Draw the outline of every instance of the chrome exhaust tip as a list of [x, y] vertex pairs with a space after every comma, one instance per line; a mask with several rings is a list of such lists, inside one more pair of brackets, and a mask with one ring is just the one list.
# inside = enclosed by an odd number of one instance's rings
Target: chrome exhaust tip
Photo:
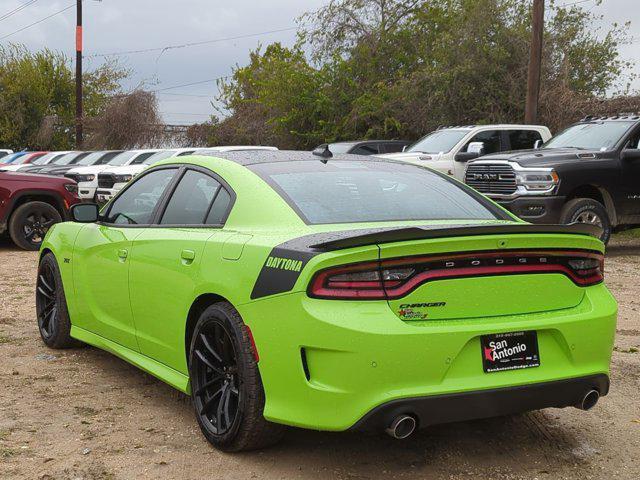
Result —
[[597, 390], [589, 390], [584, 396], [577, 406], [579, 409], [587, 411], [594, 407], [598, 403], [600, 395]]
[[410, 436], [415, 430], [417, 426], [416, 418], [408, 415], [398, 415], [392, 422], [389, 427], [385, 429], [385, 432], [392, 437], [398, 439], [404, 439]]

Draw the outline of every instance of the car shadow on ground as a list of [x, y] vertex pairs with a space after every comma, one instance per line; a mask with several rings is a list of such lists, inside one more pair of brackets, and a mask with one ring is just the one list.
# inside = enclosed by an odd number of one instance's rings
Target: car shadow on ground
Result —
[[5, 233], [1, 235], [0, 236], [0, 250], [7, 251], [11, 251], [22, 252], [23, 250], [16, 246], [13, 242], [8, 236], [5, 231]]
[[[324, 478], [323, 474], [345, 478], [377, 478], [385, 473], [403, 476], [417, 473], [424, 468], [430, 473], [439, 472], [449, 475], [468, 474], [475, 471], [500, 473], [506, 471], [525, 472], [535, 474], [556, 471], [563, 465], [575, 465], [583, 461], [584, 442], [567, 426], [570, 420], [560, 421], [566, 410], [551, 410], [430, 427], [415, 434], [407, 440], [396, 440], [384, 434], [332, 433], [290, 428], [280, 443], [264, 451], [233, 454], [229, 461], [238, 462], [253, 471], [280, 475], [284, 478]], [[188, 440], [198, 452], [216, 457], [222, 454], [211, 447], [199, 434], [189, 398], [149, 375], [105, 352], [90, 347], [79, 350], [83, 367], [93, 371], [102, 370], [100, 377], [118, 378], [119, 390], [126, 391], [127, 400], [138, 398], [152, 403], [169, 418], [192, 432], [194, 436]], [[527, 458], [527, 466], [521, 464], [523, 458]]]

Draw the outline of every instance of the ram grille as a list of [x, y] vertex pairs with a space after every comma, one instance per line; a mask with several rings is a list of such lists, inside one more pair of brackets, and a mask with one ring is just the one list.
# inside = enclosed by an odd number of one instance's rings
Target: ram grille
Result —
[[470, 164], [467, 168], [465, 176], [465, 183], [482, 193], [486, 194], [505, 195], [513, 194], [517, 190], [516, 181], [516, 175], [513, 169], [510, 165], [500, 164]]

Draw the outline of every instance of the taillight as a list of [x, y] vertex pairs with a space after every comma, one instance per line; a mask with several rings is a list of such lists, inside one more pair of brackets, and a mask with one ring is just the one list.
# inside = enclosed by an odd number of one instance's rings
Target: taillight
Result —
[[594, 285], [603, 281], [604, 256], [597, 252], [544, 250], [538, 251], [504, 251], [467, 253], [444, 256], [425, 256], [390, 259], [377, 262], [368, 262], [334, 267], [321, 271], [315, 275], [307, 291], [311, 297], [333, 299], [368, 299], [373, 300], [401, 298], [425, 283], [437, 280], [472, 277], [543, 273], [556, 273], [565, 275], [577, 285], [582, 286]]

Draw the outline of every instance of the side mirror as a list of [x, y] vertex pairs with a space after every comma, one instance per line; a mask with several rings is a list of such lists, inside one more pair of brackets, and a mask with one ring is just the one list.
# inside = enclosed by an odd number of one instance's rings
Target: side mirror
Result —
[[541, 139], [539, 139], [534, 142], [533, 149], [538, 149], [542, 146], [543, 142]]
[[88, 203], [75, 204], [77, 205], [72, 206], [70, 211], [73, 221], [81, 223], [93, 223], [97, 221], [99, 217], [99, 208], [98, 204]]
[[484, 142], [471, 142], [468, 146], [466, 154], [467, 153], [475, 153], [479, 156], [483, 155], [485, 147]]
[[406, 151], [407, 147], [407, 145], [405, 145], [403, 146], [401, 151], [404, 152]]
[[476, 158], [480, 157], [480, 154], [473, 152], [460, 152], [455, 155], [454, 160], [457, 162], [467, 162]]
[[635, 148], [627, 148], [629, 149], [624, 149], [621, 153], [621, 159], [624, 160], [640, 160], [640, 149]]

